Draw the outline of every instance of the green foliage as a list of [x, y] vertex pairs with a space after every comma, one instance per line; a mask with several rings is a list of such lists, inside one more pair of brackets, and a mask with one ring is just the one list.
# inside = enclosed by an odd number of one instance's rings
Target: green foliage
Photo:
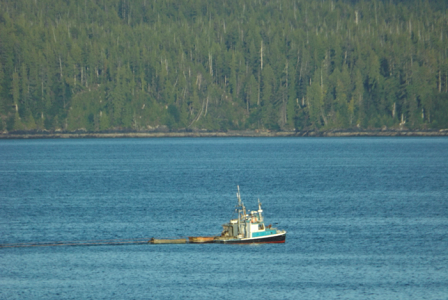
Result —
[[158, 0], [112, 1], [0, 0], [0, 130], [60, 129], [97, 131], [110, 130], [144, 130], [164, 125], [173, 130], [201, 128], [211, 130], [252, 129], [293, 130], [356, 128], [406, 127], [418, 129], [447, 127], [448, 111], [447, 5], [439, 1], [414, 0], [410, 1], [332, 1], [328, 0], [230, 1], [191, 0], [187, 3]]

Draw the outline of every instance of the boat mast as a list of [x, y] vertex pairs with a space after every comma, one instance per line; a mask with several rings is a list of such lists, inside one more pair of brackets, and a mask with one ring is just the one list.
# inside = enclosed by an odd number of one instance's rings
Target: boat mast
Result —
[[246, 219], [246, 210], [244, 205], [241, 199], [239, 185], [237, 185], [238, 193], [237, 191], [238, 205], [238, 228], [239, 234], [243, 234], [243, 229], [245, 225], [245, 223], [243, 227], [242, 225], [242, 221]]

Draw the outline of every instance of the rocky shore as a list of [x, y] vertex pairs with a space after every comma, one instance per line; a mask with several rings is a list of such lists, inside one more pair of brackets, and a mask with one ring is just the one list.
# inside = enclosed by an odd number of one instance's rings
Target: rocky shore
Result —
[[440, 130], [418, 130], [414, 131], [408, 130], [365, 130], [361, 131], [347, 130], [321, 131], [270, 131], [252, 130], [238, 131], [216, 132], [204, 130], [177, 132], [168, 132], [170, 131], [158, 132], [153, 131], [147, 132], [128, 131], [100, 132], [60, 132], [44, 131], [22, 132], [4, 132], [0, 133], [0, 139], [40, 139], [63, 138], [152, 138], [175, 137], [420, 137], [443, 136], [448, 136], [448, 129], [442, 129]]

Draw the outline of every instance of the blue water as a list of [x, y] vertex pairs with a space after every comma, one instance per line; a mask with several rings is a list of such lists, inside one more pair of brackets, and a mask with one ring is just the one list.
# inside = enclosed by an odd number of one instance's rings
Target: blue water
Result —
[[288, 231], [286, 244], [246, 245], [189, 244], [181, 245], [149, 245], [7, 248], [0, 249], [0, 299], [225, 299], [448, 299], [448, 138], [172, 138], [163, 139], [0, 140], [0, 243], [67, 241], [128, 238], [177, 237], [220, 234], [222, 224], [230, 219], [236, 203], [236, 186], [240, 185], [243, 200], [249, 209], [256, 210], [258, 197], [262, 202], [266, 221]]

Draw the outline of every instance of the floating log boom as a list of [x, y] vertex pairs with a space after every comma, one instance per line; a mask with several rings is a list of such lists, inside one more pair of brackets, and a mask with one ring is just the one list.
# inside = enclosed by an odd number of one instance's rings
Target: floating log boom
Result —
[[186, 239], [185, 238], [177, 239], [160, 239], [152, 238], [150, 241], [151, 244], [184, 244], [186, 243]]

